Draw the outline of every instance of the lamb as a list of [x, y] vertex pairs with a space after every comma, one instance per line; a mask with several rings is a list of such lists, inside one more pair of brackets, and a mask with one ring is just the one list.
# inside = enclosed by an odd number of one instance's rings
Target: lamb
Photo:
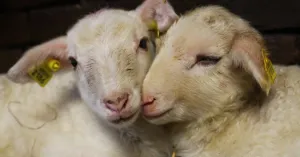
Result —
[[[161, 0], [145, 0], [136, 10], [128, 11], [117, 9], [103, 9], [87, 16], [80, 20], [68, 31], [66, 36], [61, 36], [47, 41], [28, 50], [9, 70], [7, 75], [1, 75], [1, 83], [0, 131], [1, 135], [0, 142], [0, 157], [25, 157], [29, 156], [50, 157], [94, 157], [98, 156], [109, 157], [163, 157], [170, 156], [171, 148], [168, 137], [159, 126], [149, 124], [143, 118], [139, 118], [141, 98], [141, 87], [143, 79], [154, 57], [155, 43], [147, 26], [152, 20], [157, 20], [158, 31], [166, 31], [177, 18], [177, 15], [170, 4]], [[50, 58], [54, 58], [60, 61], [62, 68], [43, 89], [27, 75], [28, 69]]]
[[[161, 48], [153, 62], [144, 80], [143, 87], [143, 115], [151, 123], [165, 126], [170, 133], [177, 156], [184, 157], [292, 157], [300, 156], [300, 98], [300, 68], [295, 65], [290, 66], [274, 65], [265, 57], [267, 50], [262, 35], [245, 20], [221, 6], [215, 5], [209, 5], [200, 7], [183, 15], [167, 32]], [[264, 64], [270, 69], [265, 70]]]

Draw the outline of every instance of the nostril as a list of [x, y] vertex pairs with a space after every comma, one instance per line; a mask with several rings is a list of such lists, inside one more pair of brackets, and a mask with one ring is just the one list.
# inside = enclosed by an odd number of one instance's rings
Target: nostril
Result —
[[143, 106], [145, 106], [153, 104], [153, 103], [156, 99], [152, 96], [145, 96], [143, 99]]
[[126, 106], [128, 101], [129, 95], [128, 93], [123, 93], [119, 94], [115, 94], [109, 97], [110, 98], [105, 98], [104, 101], [103, 101], [107, 109], [108, 108], [110, 110], [117, 112], [123, 110]]
[[111, 100], [105, 100], [103, 101], [104, 103], [106, 108], [112, 111], [116, 111], [115, 112], [118, 110], [116, 104], [115, 106], [115, 102]]
[[105, 103], [108, 104], [113, 104], [115, 103], [111, 100], [106, 100]]
[[126, 107], [128, 100], [129, 94], [128, 93], [124, 93], [123, 96], [118, 98], [118, 102], [120, 107], [120, 110], [124, 109]]

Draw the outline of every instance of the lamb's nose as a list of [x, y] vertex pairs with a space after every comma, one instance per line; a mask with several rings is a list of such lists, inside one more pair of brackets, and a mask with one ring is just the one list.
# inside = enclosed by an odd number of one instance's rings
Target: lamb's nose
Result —
[[115, 92], [105, 98], [104, 99], [105, 106], [110, 110], [112, 111], [119, 112], [125, 108], [128, 100], [129, 94], [127, 93], [119, 93]]

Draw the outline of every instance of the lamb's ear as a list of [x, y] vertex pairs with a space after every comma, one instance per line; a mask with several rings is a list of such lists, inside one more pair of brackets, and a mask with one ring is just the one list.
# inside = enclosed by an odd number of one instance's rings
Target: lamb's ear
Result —
[[144, 1], [141, 5], [136, 8], [136, 10], [143, 21], [147, 23], [153, 21], [154, 19], [157, 23], [158, 29], [160, 32], [164, 32], [178, 19], [178, 15], [175, 12], [173, 8], [167, 0], [144, 0]]
[[33, 67], [33, 66], [41, 64], [41, 63], [50, 58], [59, 60], [62, 68], [68, 68], [72, 65], [68, 63], [68, 54], [67, 49], [66, 38], [65, 36], [61, 36], [54, 39], [45, 42], [30, 49], [26, 51], [22, 57], [11, 67], [7, 73], [7, 77], [12, 81], [18, 83], [26, 83], [30, 81], [32, 81], [31, 80], [27, 72], [28, 72], [29, 68]]
[[262, 38], [260, 34], [254, 31], [253, 32], [251, 31], [252, 32], [248, 32], [241, 34], [237, 35], [234, 40], [233, 43], [231, 51], [234, 63], [234, 65], [243, 67], [247, 72], [251, 74], [263, 90], [268, 94], [271, 87], [276, 77], [276, 74], [273, 68], [271, 61], [267, 58], [266, 49], [263, 38]]

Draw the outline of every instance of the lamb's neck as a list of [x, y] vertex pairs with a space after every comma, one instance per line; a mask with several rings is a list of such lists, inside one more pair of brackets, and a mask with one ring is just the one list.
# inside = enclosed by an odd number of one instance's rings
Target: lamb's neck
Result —
[[208, 147], [208, 144], [213, 143], [213, 140], [218, 138], [222, 136], [222, 133], [224, 133], [238, 120], [244, 115], [256, 113], [261, 107], [265, 98], [265, 95], [258, 85], [253, 87], [256, 87], [252, 89], [243, 93], [238, 94], [236, 98], [228, 104], [224, 104], [224, 108], [214, 113], [209, 114], [212, 115], [204, 119], [203, 117], [189, 121], [167, 125], [166, 128], [171, 135], [172, 142], [176, 152], [178, 156], [193, 157], [198, 157], [201, 153], [204, 148]]
[[191, 121], [183, 123], [172, 124], [166, 128], [171, 132], [171, 137], [174, 148], [177, 156], [185, 156], [189, 157], [198, 156], [201, 152], [213, 139], [218, 137], [221, 133], [225, 131], [230, 124], [238, 115], [240, 111], [232, 111], [228, 112], [224, 112], [221, 114], [216, 115], [204, 121], [199, 119], [200, 120]]
[[156, 125], [151, 124], [146, 121], [142, 118], [138, 118], [136, 122], [132, 125], [128, 127], [120, 129], [119, 131], [120, 131], [121, 136], [123, 136], [128, 139], [129, 138], [133, 140], [134, 141], [149, 140], [153, 140], [158, 137], [158, 141], [160, 141], [159, 139], [166, 136], [162, 128]]
[[169, 136], [165, 133], [162, 127], [148, 123], [142, 118], [138, 118], [136, 122], [132, 125], [126, 128], [121, 129], [119, 130], [121, 138], [125, 142], [129, 145], [130, 145], [135, 149], [133, 150], [141, 153], [143, 157], [156, 157], [171, 156], [171, 151], [172, 147]]

